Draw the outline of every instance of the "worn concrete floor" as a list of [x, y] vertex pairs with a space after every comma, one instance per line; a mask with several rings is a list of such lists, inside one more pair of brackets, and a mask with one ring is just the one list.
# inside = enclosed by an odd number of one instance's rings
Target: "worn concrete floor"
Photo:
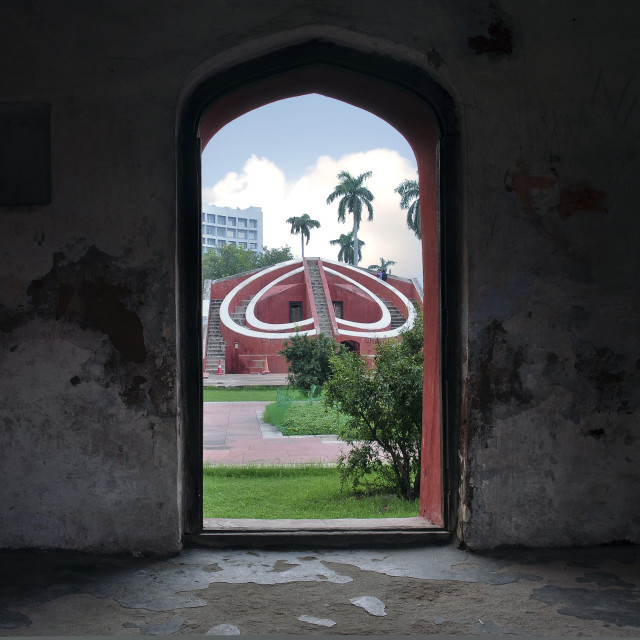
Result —
[[193, 547], [172, 558], [95, 556], [66, 552], [0, 552], [0, 636], [82, 635], [373, 634], [601, 636], [623, 637], [640, 636], [640, 546], [621, 546], [585, 549], [496, 551], [489, 553], [471, 553], [449, 546], [344, 550], [216, 550]]

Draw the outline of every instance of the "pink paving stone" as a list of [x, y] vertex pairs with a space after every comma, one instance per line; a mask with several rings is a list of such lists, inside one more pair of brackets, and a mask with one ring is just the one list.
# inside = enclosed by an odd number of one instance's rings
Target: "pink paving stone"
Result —
[[341, 442], [333, 442], [323, 443], [321, 439], [315, 436], [263, 438], [256, 412], [263, 410], [267, 402], [244, 402], [240, 403], [203, 403], [203, 431], [204, 443], [203, 460], [210, 463], [237, 464], [282, 464], [315, 462], [328, 463], [335, 462], [342, 451], [348, 451], [348, 445]]

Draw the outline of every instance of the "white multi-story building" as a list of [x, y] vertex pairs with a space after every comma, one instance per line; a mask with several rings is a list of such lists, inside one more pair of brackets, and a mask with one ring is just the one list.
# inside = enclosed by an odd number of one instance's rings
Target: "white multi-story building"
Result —
[[212, 248], [230, 244], [259, 253], [263, 248], [263, 213], [260, 207], [251, 207], [244, 209], [236, 209], [229, 207], [220, 207], [213, 205], [203, 205], [201, 224], [202, 230], [202, 249], [203, 253]]

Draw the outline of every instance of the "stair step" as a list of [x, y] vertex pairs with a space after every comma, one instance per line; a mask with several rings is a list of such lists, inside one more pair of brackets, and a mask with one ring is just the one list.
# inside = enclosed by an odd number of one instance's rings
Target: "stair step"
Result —
[[391, 329], [395, 329], [400, 327], [405, 324], [406, 320], [404, 316], [397, 308], [393, 303], [388, 300], [384, 298], [380, 298], [385, 305], [388, 309], [390, 314], [391, 320]]
[[317, 261], [308, 261], [309, 276], [318, 319], [318, 332], [330, 336], [333, 334], [330, 320], [330, 315], [324, 291]]
[[225, 354], [226, 344], [223, 339], [220, 330], [220, 308], [223, 300], [211, 300], [210, 302], [207, 332], [207, 345], [205, 361], [205, 370], [209, 373], [217, 373], [218, 363], [220, 360], [223, 371], [225, 370]]

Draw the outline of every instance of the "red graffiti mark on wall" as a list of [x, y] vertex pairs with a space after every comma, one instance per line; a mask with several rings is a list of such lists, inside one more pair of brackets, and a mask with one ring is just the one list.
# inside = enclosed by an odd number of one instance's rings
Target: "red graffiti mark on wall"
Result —
[[532, 194], [533, 189], [549, 189], [555, 186], [556, 182], [555, 177], [543, 176], [533, 176], [529, 174], [530, 166], [526, 161], [521, 160], [516, 163], [516, 169], [508, 172], [505, 177], [505, 185], [507, 190], [515, 192], [519, 199], [525, 213], [529, 216], [534, 217], [538, 217]]
[[556, 209], [563, 218], [567, 218], [573, 213], [580, 211], [590, 211], [603, 213], [607, 213], [604, 202], [607, 193], [585, 186], [576, 186], [563, 189], [560, 195]]
[[516, 194], [524, 212], [530, 220], [533, 226], [539, 234], [557, 250], [579, 263], [584, 264], [585, 260], [581, 257], [566, 237], [558, 227], [549, 222], [545, 222], [538, 212], [534, 200], [534, 190], [547, 190], [556, 186], [557, 182], [555, 177], [549, 176], [530, 176], [530, 164], [520, 159], [516, 164], [516, 168], [507, 172], [505, 179], [505, 187]]

